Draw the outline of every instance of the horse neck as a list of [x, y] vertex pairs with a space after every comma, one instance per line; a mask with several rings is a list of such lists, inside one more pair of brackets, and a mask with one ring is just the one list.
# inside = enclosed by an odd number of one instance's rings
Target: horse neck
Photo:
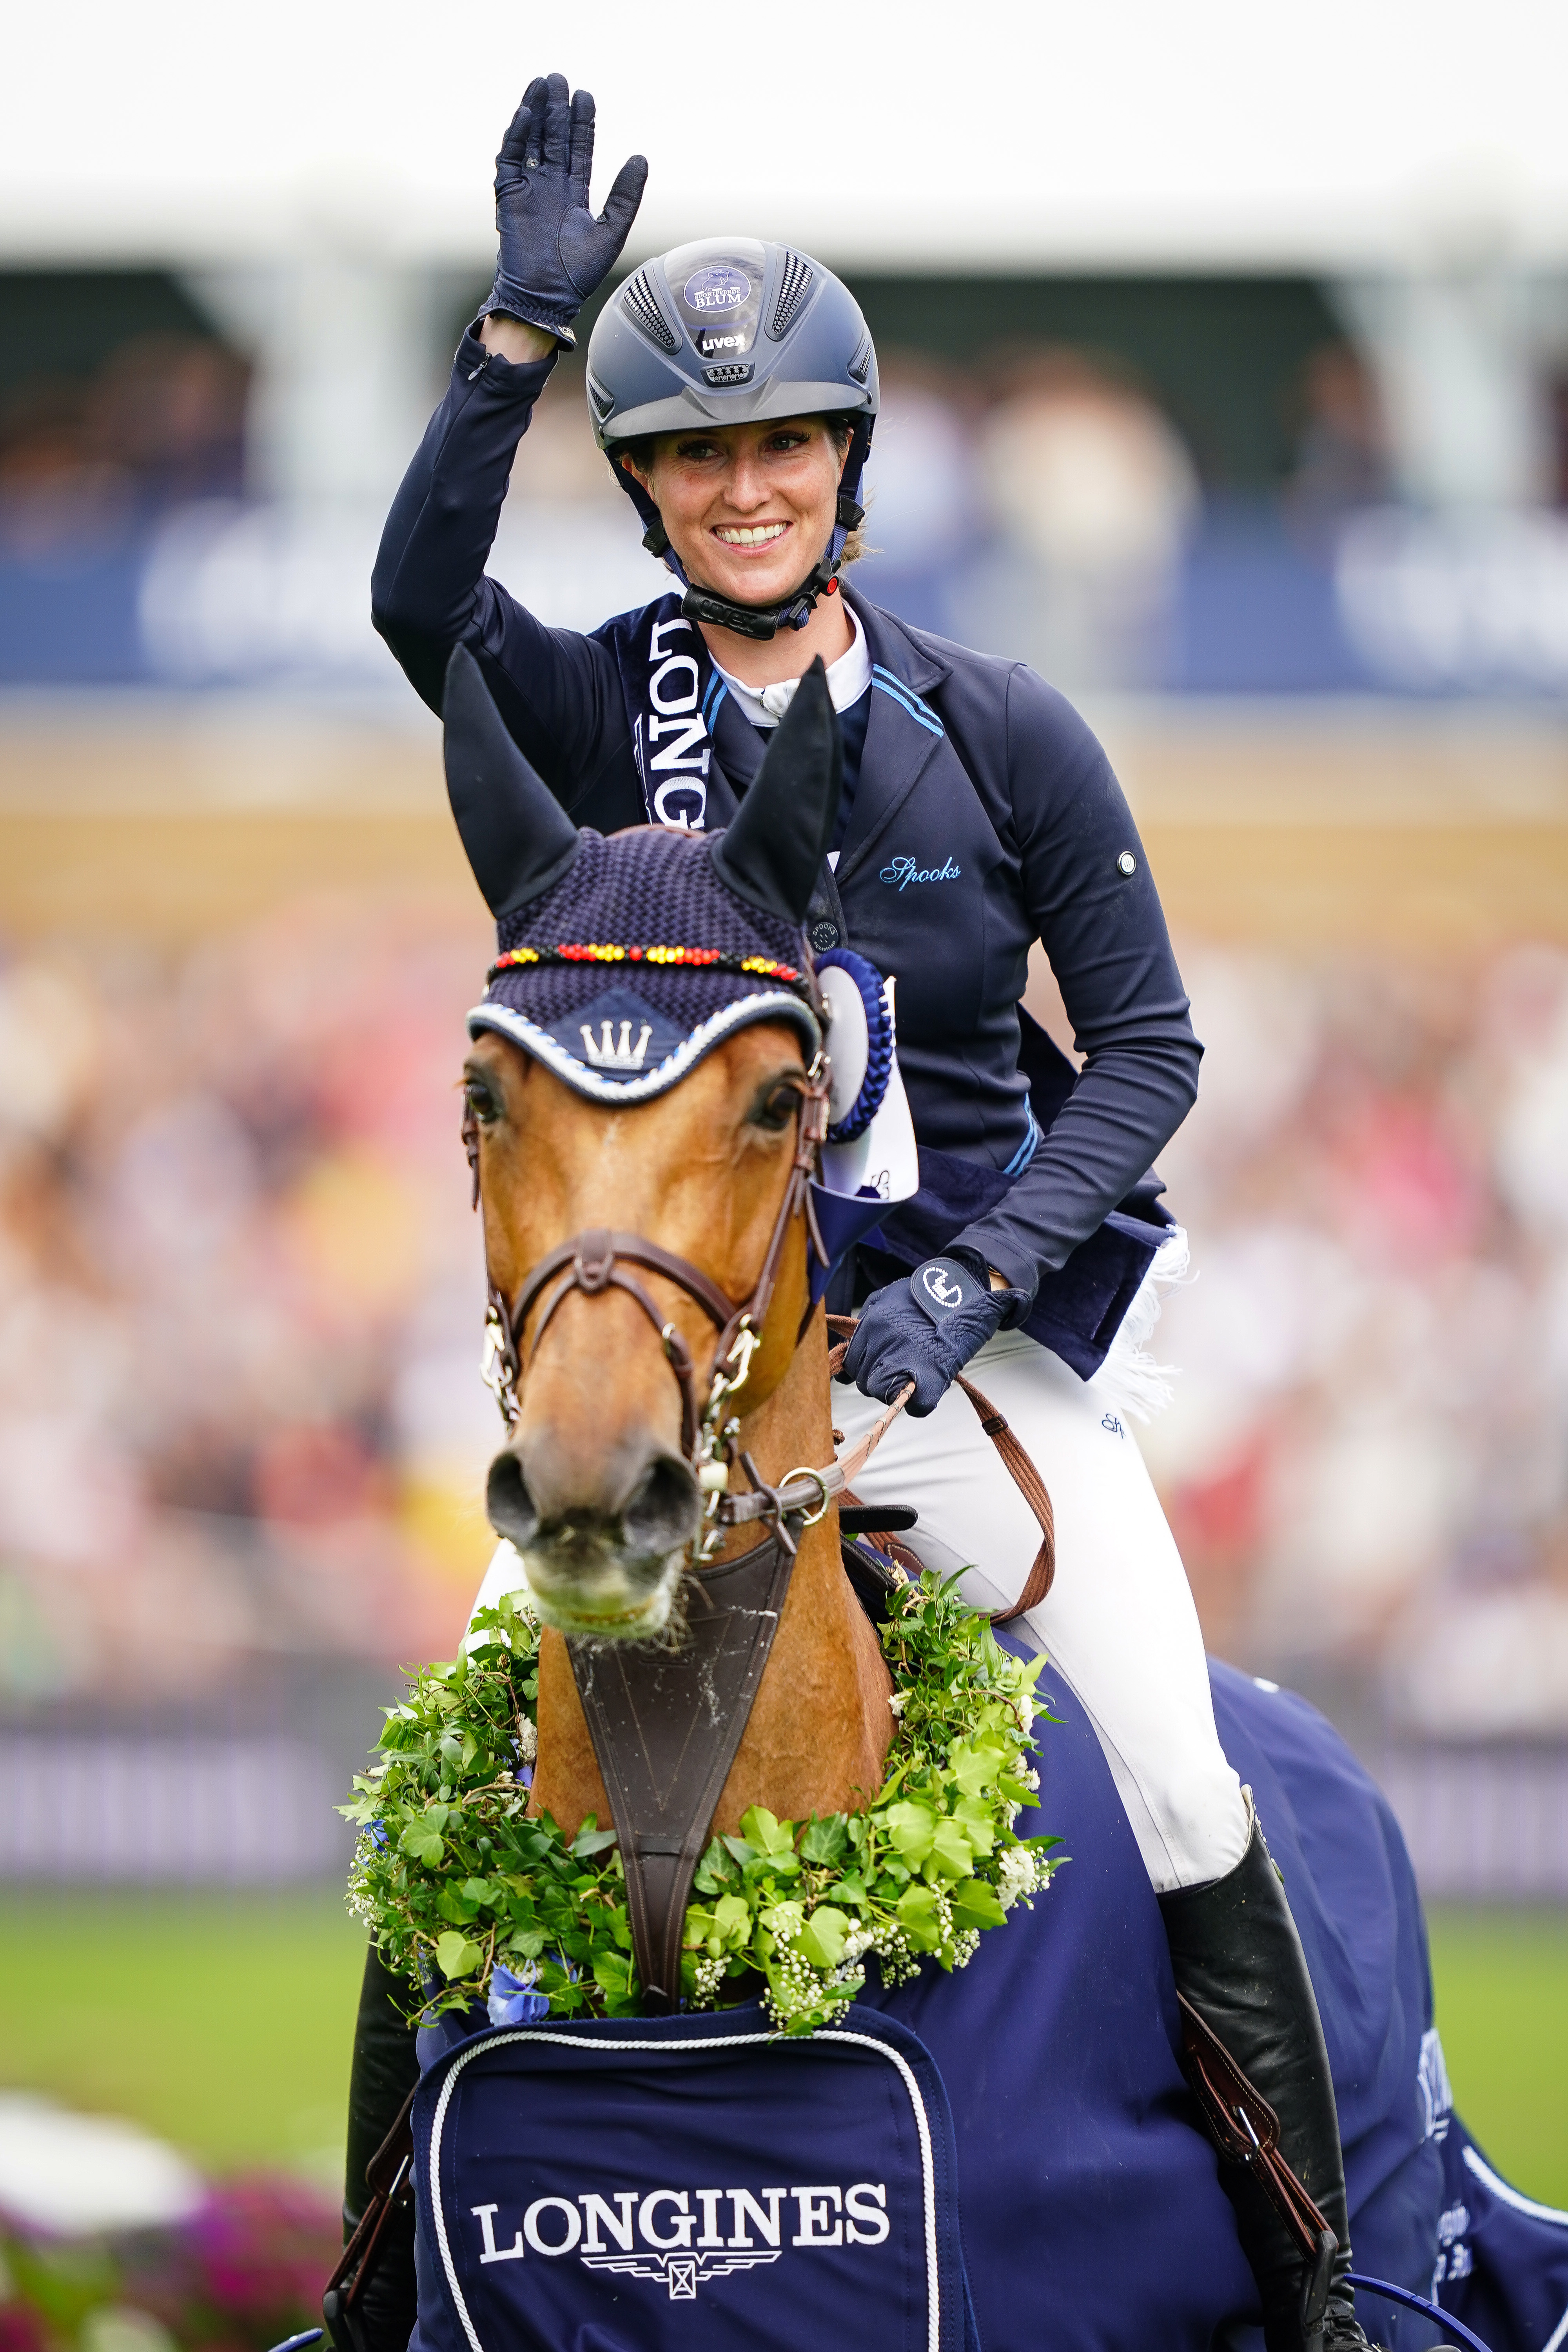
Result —
[[[891, 1682], [877, 1640], [843, 1571], [835, 1505], [818, 1525], [803, 1530], [784, 1610], [751, 1715], [714, 1815], [713, 1829], [733, 1833], [748, 1807], [759, 1803], [784, 1820], [858, 1809], [877, 1793], [892, 1730]], [[591, 1811], [605, 1825], [611, 1810], [562, 1638], [547, 1631], [541, 1651], [538, 1711], [539, 1748], [531, 1809], [549, 1811], [570, 1836]], [[825, 1320], [815, 1315], [781, 1381], [763, 1405], [742, 1422], [738, 1450], [751, 1454], [763, 1480], [777, 1483], [795, 1468], [831, 1461], [833, 1443]], [[730, 1549], [743, 1549], [748, 1538], [742, 1533]]]

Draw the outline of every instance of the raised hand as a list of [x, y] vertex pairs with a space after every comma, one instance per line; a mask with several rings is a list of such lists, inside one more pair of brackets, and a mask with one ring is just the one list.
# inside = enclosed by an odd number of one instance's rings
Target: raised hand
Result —
[[576, 341], [571, 326], [582, 303], [603, 281], [623, 248], [639, 205], [647, 173], [647, 159], [636, 154], [622, 166], [599, 216], [588, 209], [596, 111], [592, 95], [584, 89], [568, 96], [567, 79], [558, 72], [531, 81], [496, 159], [496, 213], [500, 248], [495, 281], [485, 310], [503, 312], [552, 333], [568, 349]]

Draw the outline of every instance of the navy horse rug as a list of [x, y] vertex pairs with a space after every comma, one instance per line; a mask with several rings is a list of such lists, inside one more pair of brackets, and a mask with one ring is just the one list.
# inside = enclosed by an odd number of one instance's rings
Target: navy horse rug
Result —
[[[1044, 1814], [1073, 1859], [1053, 1885], [952, 1978], [931, 1967], [891, 1992], [870, 1988], [835, 2029], [785, 2043], [754, 2006], [710, 2014], [471, 2030], [452, 2017], [420, 2035], [423, 2081], [415, 2107], [419, 2314], [414, 2352], [788, 2352], [837, 2343], [884, 2352], [1251, 2352], [1261, 2346], [1254, 2284], [1178, 2060], [1179, 2016], [1160, 1913], [1092, 1728], [1068, 1688], [1047, 1670], [1056, 1723], [1040, 1746]], [[1339, 2099], [1357, 2271], [1442, 2300], [1497, 2352], [1562, 2352], [1568, 2344], [1568, 2220], [1521, 2198], [1490, 2170], [1450, 2113], [1417, 1892], [1400, 1832], [1384, 1799], [1329, 1725], [1302, 1701], [1215, 1664], [1211, 1671], [1221, 1742], [1256, 1801], [1289, 1892], [1317, 1990]], [[1393, 2352], [1416, 2352], [1435, 2340], [1431, 2322], [1368, 2298], [1363, 2325]]]

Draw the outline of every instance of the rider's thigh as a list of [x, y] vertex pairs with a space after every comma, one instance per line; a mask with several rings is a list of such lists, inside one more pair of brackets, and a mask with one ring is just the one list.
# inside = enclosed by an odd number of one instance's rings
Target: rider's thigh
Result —
[[[969, 1367], [970, 1377], [1007, 1420], [1037, 1465], [1053, 1498], [1057, 1566], [1051, 1593], [1013, 1630], [1044, 1647], [1092, 1719], [1156, 1890], [1203, 1883], [1224, 1874], [1241, 1858], [1248, 1830], [1238, 1782], [1218, 1745], [1200, 1626], [1179, 1554], [1126, 1418], [1053, 1354], [1016, 1332], [993, 1339]], [[1005, 1607], [1020, 1591], [1040, 1539], [1037, 1524], [969, 1402], [955, 1387], [923, 1421], [901, 1416], [854, 1484], [865, 1501], [910, 1501], [921, 1518], [907, 1540], [929, 1567], [946, 1574], [964, 1570], [964, 1593], [977, 1607]], [[834, 1391], [835, 1420], [853, 1444], [882, 1410], [871, 1401], [841, 1388]]]

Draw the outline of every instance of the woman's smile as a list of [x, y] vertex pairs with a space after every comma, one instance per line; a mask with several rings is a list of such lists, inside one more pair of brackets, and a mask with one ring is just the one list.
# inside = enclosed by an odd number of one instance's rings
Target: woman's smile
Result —
[[713, 535], [726, 545], [738, 548], [758, 547], [776, 541], [794, 527], [789, 520], [775, 520], [755, 525], [716, 525], [711, 527]]

